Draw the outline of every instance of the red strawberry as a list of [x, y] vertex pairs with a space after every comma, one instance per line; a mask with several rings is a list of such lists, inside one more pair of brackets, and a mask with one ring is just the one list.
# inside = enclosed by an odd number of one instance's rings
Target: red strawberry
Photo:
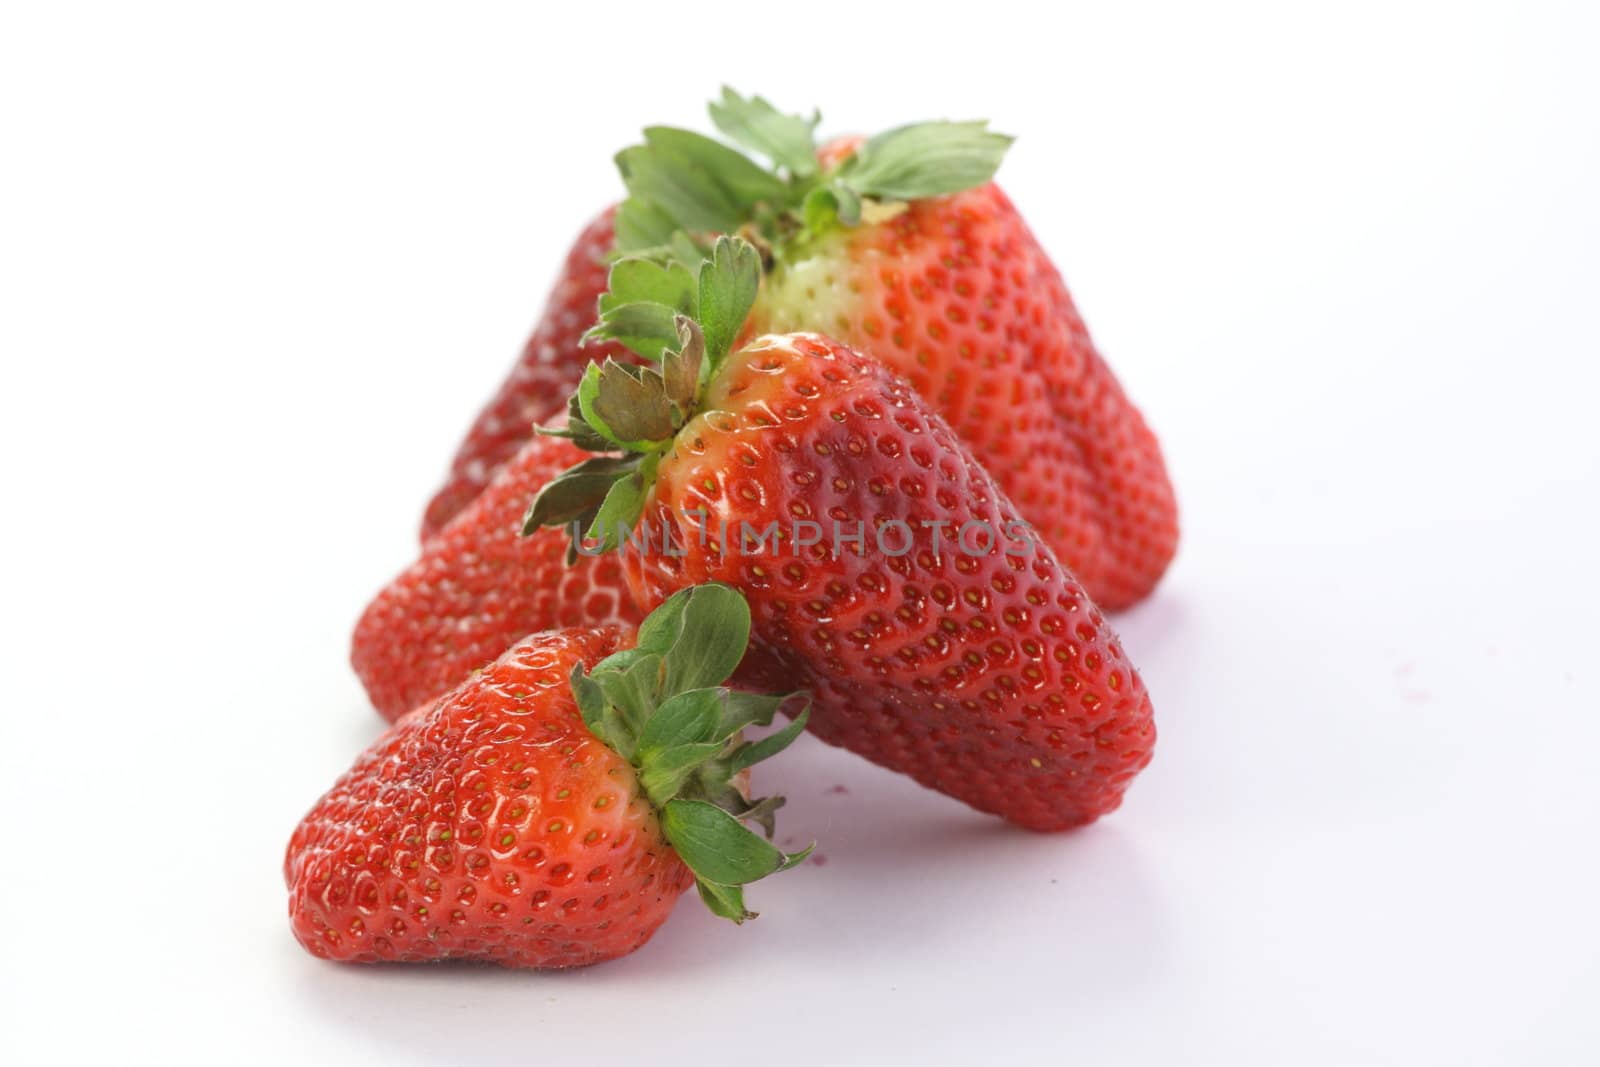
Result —
[[1005, 194], [993, 183], [949, 197], [917, 201], [884, 223], [837, 231], [814, 245], [799, 263], [776, 265], [754, 321], [758, 332], [787, 332], [816, 324], [879, 358], [932, 402], [1061, 557], [1069, 560], [1087, 589], [1110, 610], [1130, 606], [1151, 591], [1175, 553], [1178, 532], [1175, 501], [1157, 441], [1095, 348], [1059, 274]]
[[[712, 107], [713, 120], [730, 139], [774, 161], [770, 173], [728, 148], [686, 131], [656, 128], [618, 158], [630, 191], [617, 222], [617, 248], [635, 252], [687, 240], [686, 234], [739, 231], [765, 241], [772, 274], [754, 315], [755, 333], [820, 328], [887, 363], [934, 403], [1095, 597], [1110, 610], [1130, 606], [1152, 590], [1177, 550], [1177, 507], [1157, 441], [1095, 348], [1056, 268], [1004, 194], [988, 181], [1009, 141], [974, 124], [933, 123], [902, 128], [873, 139], [843, 138], [816, 150], [812, 120], [782, 115], [760, 98], [746, 100], [727, 90]], [[611, 237], [609, 213], [589, 228], [596, 247], [568, 258], [569, 278], [518, 368], [462, 447], [451, 482], [430, 509], [425, 534], [464, 504], [531, 429], [543, 401], [541, 386], [561, 378], [568, 387], [580, 369], [575, 340], [590, 313], [572, 311], [578, 292], [596, 295], [604, 288], [599, 255]]]
[[583, 457], [567, 442], [546, 436], [528, 441], [482, 493], [425, 545], [420, 557], [372, 600], [359, 620], [352, 639], [351, 662], [376, 708], [391, 721], [455, 686], [475, 670], [491, 662], [527, 634], [557, 627], [608, 623], [636, 624], [640, 618], [616, 558], [583, 557], [570, 567], [563, 565], [569, 544], [556, 530], [525, 538], [517, 536], [530, 498], [551, 478]]
[[577, 521], [604, 544], [621, 542], [631, 584], [644, 605], [711, 577], [741, 589], [753, 605], [755, 637], [740, 676], [745, 683], [812, 688], [815, 733], [969, 804], [1034, 829], [1057, 831], [1114, 810], [1131, 778], [1149, 762], [1154, 736], [1149, 696], [1097, 607], [1045, 543], [1029, 539], [1016, 508], [949, 427], [912, 388], [877, 361], [817, 334], [766, 336], [728, 355], [757, 291], [757, 254], [747, 245], [722, 239], [696, 277], [681, 266], [618, 262], [601, 329], [660, 359], [660, 370], [592, 365], [584, 379], [570, 436], [589, 451], [624, 448], [624, 457], [587, 460], [540, 492], [527, 528]]
[[[449, 476], [427, 507], [421, 531], [424, 541], [435, 534], [485, 488], [501, 466], [510, 461], [532, 434], [532, 426], [558, 415], [593, 352], [580, 353], [580, 338], [594, 324], [596, 300], [606, 287], [606, 257], [612, 245], [614, 209], [607, 209], [588, 224], [568, 253], [539, 322], [512, 371], [495, 396], [479, 414], [453, 460]], [[623, 350], [612, 346], [604, 354], [620, 357]]]
[[480, 959], [518, 967], [568, 967], [613, 959], [640, 947], [666, 918], [679, 894], [694, 882], [715, 913], [741, 922], [747, 916], [740, 886], [798, 862], [744, 828], [741, 818], [770, 824], [781, 797], [749, 803], [735, 784], [750, 765], [779, 751], [798, 734], [805, 716], [757, 743], [742, 741], [743, 726], [768, 723], [782, 700], [715, 689], [734, 667], [748, 637], [749, 612], [736, 592], [707, 585], [668, 601], [639, 628], [635, 647], [615, 651], [628, 632], [615, 626], [534, 634], [432, 706], [407, 716], [377, 741], [312, 809], [292, 835], [285, 861], [293, 932], [312, 954], [341, 961]]
[[1158, 443], [1093, 344], [1058, 271], [1005, 194], [989, 180], [1011, 139], [988, 132], [981, 123], [930, 123], [833, 143], [818, 154], [811, 132], [817, 120], [783, 115], [759, 98], [746, 100], [726, 90], [711, 115], [728, 138], [774, 162], [769, 172], [731, 149], [687, 131], [656, 128], [617, 158], [631, 194], [618, 213], [618, 250], [635, 253], [683, 240], [680, 233], [739, 232], [764, 244], [769, 275], [751, 320], [752, 333], [818, 329], [881, 360], [930, 400], [1099, 603], [1110, 610], [1128, 607], [1151, 591], [1177, 550], [1177, 508]]

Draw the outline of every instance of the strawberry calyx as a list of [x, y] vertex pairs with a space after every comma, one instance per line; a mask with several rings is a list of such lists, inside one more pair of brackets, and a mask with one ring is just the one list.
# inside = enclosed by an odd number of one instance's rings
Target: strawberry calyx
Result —
[[933, 121], [897, 127], [866, 139], [844, 158], [825, 166], [819, 159], [815, 131], [821, 116], [785, 114], [760, 96], [744, 97], [727, 87], [708, 107], [713, 124], [736, 148], [695, 132], [669, 127], [645, 128], [642, 143], [623, 150], [614, 158], [628, 192], [616, 215], [616, 254], [697, 262], [707, 246], [708, 235], [741, 233], [780, 255], [825, 233], [882, 218], [909, 201], [952, 194], [984, 184], [992, 178], [1013, 138], [987, 129], [987, 121]]
[[594, 555], [616, 548], [638, 520], [655, 476], [656, 467], [681, 428], [699, 412], [706, 385], [715, 378], [732, 349], [755, 302], [762, 275], [759, 253], [747, 240], [723, 236], [693, 264], [629, 256], [611, 264], [608, 291], [600, 297], [598, 321], [585, 337], [614, 340], [646, 360], [646, 365], [590, 362], [569, 405], [567, 424], [557, 429], [539, 428], [541, 434], [566, 437], [583, 450], [604, 454], [581, 462], [548, 483], [534, 499], [523, 522], [524, 536], [544, 526], [571, 526], [574, 538], [568, 557], [574, 559], [581, 544]]
[[[739, 664], [749, 639], [751, 616], [743, 595], [727, 585], [709, 583], [682, 590], [664, 602], [639, 625], [635, 647], [612, 654], [587, 671], [577, 663], [569, 679], [581, 714], [592, 734], [633, 765], [641, 789], [656, 810], [663, 836], [694, 875], [701, 897], [714, 913], [739, 923], [756, 915], [745, 907], [742, 886], [801, 863], [814, 846], [789, 854], [770, 843], [781, 796], [750, 799], [738, 784], [741, 772], [785, 749], [805, 728], [810, 710], [804, 694], [765, 695], [728, 689], [724, 684]], [[756, 741], [745, 740], [745, 727], [770, 725], [780, 708], [792, 716], [788, 725]], [[762, 827], [765, 838], [744, 825], [747, 821]]]

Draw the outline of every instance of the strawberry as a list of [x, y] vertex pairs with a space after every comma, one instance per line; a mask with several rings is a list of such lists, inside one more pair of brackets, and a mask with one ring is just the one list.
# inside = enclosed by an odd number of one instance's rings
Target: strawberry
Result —
[[637, 624], [640, 618], [616, 558], [587, 556], [566, 567], [567, 541], [555, 530], [527, 538], [517, 536], [528, 501], [545, 482], [583, 456], [566, 441], [540, 436], [527, 443], [468, 506], [423, 546], [421, 556], [377, 595], [361, 615], [352, 638], [351, 663], [377, 709], [390, 721], [448, 690], [528, 634], [550, 628], [608, 623]]
[[769, 723], [783, 700], [719, 688], [738, 661], [749, 632], [749, 611], [737, 593], [723, 586], [705, 586], [672, 596], [634, 634], [618, 626], [564, 629], [531, 636], [431, 706], [409, 714], [372, 745], [313, 807], [293, 833], [285, 860], [293, 933], [310, 952], [323, 958], [360, 962], [477, 958], [515, 967], [571, 967], [617, 958], [642, 946], [666, 918], [678, 896], [693, 882], [714, 913], [741, 922], [748, 917], [741, 886], [799, 862], [808, 851], [787, 856], [741, 824], [750, 819], [770, 830], [781, 797], [748, 802], [738, 785], [748, 767], [784, 748], [802, 729], [806, 713], [757, 743], [743, 740], [744, 726]]
[[687, 131], [655, 128], [617, 158], [630, 194], [617, 214], [618, 251], [640, 253], [709, 232], [745, 234], [763, 247], [769, 276], [750, 322], [753, 333], [818, 329], [881, 360], [931, 401], [1095, 599], [1109, 610], [1126, 608], [1150, 592], [1175, 554], [1178, 534], [1176, 502], [1157, 441], [1094, 346], [1059, 272], [1006, 195], [990, 179], [1011, 139], [988, 131], [983, 123], [927, 123], [833, 143], [818, 153], [812, 134], [818, 119], [784, 115], [765, 101], [727, 91], [710, 107], [714, 123], [730, 140], [772, 161], [770, 171], [728, 147]]
[[[581, 374], [589, 356], [579, 351], [581, 335], [594, 323], [596, 300], [606, 287], [606, 257], [613, 243], [613, 209], [608, 208], [586, 226], [568, 253], [539, 322], [507, 379], [476, 419], [455, 455], [447, 480], [427, 506], [421, 531], [424, 542], [435, 534], [487, 486], [498, 469], [511, 460], [532, 434], [532, 426], [556, 415]], [[622, 349], [610, 347], [606, 354], [621, 357]]]
[[561, 432], [586, 451], [622, 453], [588, 459], [546, 486], [532, 504], [524, 530], [570, 523], [586, 551], [620, 547], [633, 591], [644, 607], [709, 578], [738, 588], [751, 600], [755, 636], [738, 678], [747, 685], [805, 687], [813, 692], [812, 730], [820, 736], [974, 806], [1036, 830], [1060, 830], [1114, 810], [1130, 780], [1150, 759], [1154, 736], [1149, 696], [1098, 607], [1045, 541], [1034, 537], [1003, 490], [919, 393], [880, 362], [819, 334], [766, 335], [734, 350], [759, 284], [759, 258], [752, 246], [723, 238], [696, 272], [679, 263], [626, 258], [615, 265], [599, 328], [657, 366], [591, 365], [576, 395], [571, 423]]
[[[727, 89], [711, 107], [713, 122], [730, 140], [772, 161], [769, 171], [733, 149], [688, 131], [657, 127], [617, 157], [629, 194], [614, 217], [616, 250], [629, 254], [689, 243], [706, 234], [739, 232], [763, 242], [771, 276], [752, 318], [755, 333], [822, 327], [852, 347], [872, 353], [910, 381], [957, 430], [1096, 599], [1111, 611], [1131, 606], [1153, 589], [1177, 550], [1177, 505], [1156, 439], [1095, 347], [1058, 271], [1005, 194], [990, 181], [1010, 140], [974, 123], [932, 123], [903, 127], [871, 139], [844, 137], [818, 149], [813, 136], [818, 117], [785, 116], [759, 97], [746, 99]], [[461, 448], [450, 483], [430, 507], [425, 534], [460, 507], [531, 432], [549, 383], [569, 387], [582, 370], [575, 339], [592, 314], [576, 305], [580, 292], [596, 297], [604, 287], [600, 256], [614, 220], [607, 212], [568, 258], [567, 278], [517, 369]]]

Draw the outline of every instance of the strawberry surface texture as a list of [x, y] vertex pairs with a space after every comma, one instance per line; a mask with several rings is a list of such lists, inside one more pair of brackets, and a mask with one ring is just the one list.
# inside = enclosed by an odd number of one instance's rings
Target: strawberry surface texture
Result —
[[[784, 749], [804, 728], [809, 712], [790, 697], [736, 692], [724, 686], [748, 644], [750, 617], [744, 598], [726, 586], [704, 585], [670, 597], [635, 629], [613, 625], [555, 630], [529, 636], [436, 701], [401, 717], [313, 806], [292, 834], [284, 864], [293, 934], [314, 955], [342, 962], [415, 961], [463, 958], [531, 968], [573, 967], [612, 959], [640, 948], [665, 920], [678, 896], [692, 884], [713, 913], [740, 923], [755, 916], [744, 905], [743, 886], [802, 861], [810, 850], [785, 855], [744, 824], [753, 821], [771, 836], [781, 797], [750, 798], [750, 767]], [[783, 706], [795, 717], [786, 726], [756, 741], [745, 740], [745, 727], [769, 725]]]
[[974, 806], [1036, 830], [1058, 830], [1086, 823], [1116, 808], [1133, 777], [1150, 761], [1155, 735], [1149, 696], [1098, 606], [951, 428], [919, 393], [880, 361], [817, 333], [768, 335], [737, 345], [760, 285], [759, 255], [751, 244], [723, 238], [694, 271], [681, 262], [621, 261], [615, 266], [599, 329], [622, 337], [655, 366], [591, 365], [579, 389], [567, 434], [586, 451], [608, 453], [576, 464], [539, 492], [524, 529], [568, 525], [591, 547], [621, 551], [630, 585], [643, 607], [708, 580], [725, 583], [747, 596], [754, 618], [753, 640], [738, 678], [747, 686], [810, 690], [814, 733]]
[[566, 255], [537, 326], [505, 380], [474, 421], [452, 461], [448, 476], [425, 510], [421, 531], [423, 542], [435, 535], [487, 487], [500, 468], [512, 460], [533, 434], [533, 426], [559, 414], [591, 355], [620, 355], [622, 349], [608, 346], [582, 351], [582, 335], [594, 324], [596, 300], [606, 287], [608, 254], [613, 244], [613, 209], [607, 209], [587, 224]]
[[586, 555], [566, 565], [567, 540], [556, 530], [525, 538], [518, 535], [529, 502], [544, 483], [583, 456], [567, 441], [543, 436], [526, 441], [480, 495], [425, 544], [419, 558], [380, 592], [362, 613], [352, 636], [351, 662], [375, 707], [390, 721], [453, 687], [473, 671], [487, 665], [527, 634], [558, 627], [610, 623], [635, 624], [641, 619], [615, 557]]

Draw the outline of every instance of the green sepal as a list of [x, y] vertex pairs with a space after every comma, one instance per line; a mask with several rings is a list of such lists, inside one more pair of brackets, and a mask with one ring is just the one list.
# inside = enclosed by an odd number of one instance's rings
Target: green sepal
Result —
[[582, 663], [577, 663], [568, 677], [584, 723], [600, 740], [609, 744], [618, 733], [608, 721], [608, 714], [614, 713], [614, 707], [608, 700], [600, 685], [586, 673]]
[[674, 261], [663, 262], [643, 257], [632, 257], [616, 261], [609, 267], [607, 291], [599, 298], [599, 310], [603, 314], [616, 305], [640, 302], [666, 305], [680, 314], [694, 316], [697, 296], [695, 275], [681, 263]]
[[746, 827], [728, 811], [706, 801], [679, 798], [668, 802], [662, 811], [662, 832], [699, 880], [723, 886], [745, 885], [798, 863], [810, 849], [791, 857]]
[[659, 373], [645, 373], [646, 369], [607, 359], [603, 365], [590, 364], [580, 382], [579, 393], [580, 409], [585, 422], [620, 448], [633, 451], [652, 450], [669, 441], [679, 427]]
[[738, 591], [722, 583], [706, 583], [675, 592], [645, 618], [637, 630], [635, 648], [619, 651], [598, 663], [595, 671], [627, 669], [638, 659], [648, 656], [660, 656], [662, 664], [661, 691], [672, 694], [720, 686], [731, 674], [741, 660], [750, 635], [750, 617], [747, 603]]
[[655, 363], [643, 366], [608, 360], [588, 364], [568, 405], [567, 425], [539, 432], [568, 439], [585, 451], [636, 453], [631, 459], [580, 463], [545, 486], [529, 509], [522, 531], [526, 536], [542, 525], [573, 525], [573, 542], [568, 551], [568, 562], [575, 560], [580, 547], [595, 554], [615, 549], [632, 529], [648, 503], [660, 457], [672, 447], [677, 432], [698, 412], [701, 390], [714, 375], [743, 328], [760, 286], [760, 255], [744, 239], [720, 237], [691, 270], [679, 263], [636, 256], [620, 258], [611, 265], [611, 289], [599, 299], [600, 320], [586, 336], [615, 340]]
[[742, 821], [755, 823], [761, 827], [766, 838], [771, 840], [775, 833], [775, 813], [786, 804], [786, 798], [779, 796], [767, 796], [755, 802], [738, 805], [724, 805]]
[[[642, 197], [629, 197], [619, 206], [614, 219], [614, 231], [616, 247], [620, 251], [634, 251], [667, 246], [673, 242], [679, 225], [676, 219], [663, 208], [652, 201]], [[624, 164], [620, 154], [617, 160], [619, 168]]]
[[797, 179], [814, 177], [819, 168], [814, 131], [820, 122], [820, 112], [814, 111], [810, 118], [782, 113], [760, 96], [746, 98], [724, 85], [721, 98], [709, 104], [710, 117], [717, 129], [736, 144], [762, 155]]
[[710, 259], [700, 266], [698, 278], [698, 303], [700, 328], [703, 334], [709, 374], [714, 374], [728, 354], [756, 300], [761, 276], [761, 260], [754, 247], [746, 241], [721, 237], [716, 241]]
[[799, 693], [777, 694], [764, 694], [733, 690], [728, 692], [727, 697], [722, 706], [722, 718], [718, 728], [720, 737], [728, 737], [747, 726], [765, 726], [770, 725], [779, 709], [785, 704], [804, 694]]
[[692, 318], [697, 314], [698, 288], [696, 276], [682, 263], [672, 260], [662, 261], [642, 256], [631, 256], [615, 261], [610, 268], [607, 291], [599, 298], [596, 324], [584, 334], [584, 339], [613, 340], [644, 358], [655, 361], [680, 342], [677, 320], [685, 316]]
[[620, 719], [623, 732], [613, 747], [630, 760], [638, 754], [640, 735], [645, 723], [653, 716], [658, 701], [661, 661], [659, 656], [645, 655], [621, 668], [595, 669], [593, 676]]
[[717, 688], [703, 688], [677, 692], [661, 703], [639, 734], [639, 746], [641, 753], [687, 745], [719, 742], [718, 730], [725, 691]]
[[937, 121], [899, 127], [868, 139], [840, 169], [836, 178], [863, 196], [884, 200], [911, 200], [951, 194], [981, 185], [992, 178], [1013, 138], [988, 130], [986, 121], [962, 122]]
[[557, 427], [535, 426], [536, 435], [563, 438], [570, 440], [582, 450], [600, 452], [613, 450], [615, 445], [584, 421], [578, 392], [574, 392], [568, 403], [568, 420], [564, 426]]
[[629, 194], [618, 214], [617, 247], [624, 254], [643, 254], [689, 264], [697, 262], [706, 239], [720, 233], [743, 233], [770, 250], [804, 246], [808, 240], [839, 226], [851, 227], [883, 217], [867, 209], [867, 201], [897, 203], [956, 193], [991, 181], [1013, 138], [990, 130], [985, 122], [932, 121], [898, 127], [868, 139], [844, 162], [824, 172], [816, 157], [817, 112], [808, 116], [782, 112], [760, 96], [746, 97], [726, 87], [708, 107], [715, 128], [736, 145], [771, 162], [766, 169], [730, 147], [688, 131], [656, 126], [645, 131], [645, 142], [621, 152], [616, 159]]
[[660, 459], [658, 452], [642, 456], [633, 470], [623, 474], [614, 481], [596, 511], [583, 537], [592, 545], [587, 549], [596, 555], [616, 548], [629, 535], [641, 514]]
[[746, 744], [735, 750], [730, 757], [730, 764], [736, 773], [765, 760], [787, 748], [804, 730], [808, 724], [810, 708], [808, 704], [783, 728], [757, 741]]
[[571, 685], [581, 716], [592, 732], [634, 767], [641, 791], [658, 813], [663, 836], [694, 873], [703, 898], [716, 914], [739, 921], [750, 916], [738, 887], [796, 864], [808, 851], [786, 855], [743, 824], [755, 823], [770, 839], [782, 797], [749, 798], [733, 781], [743, 770], [787, 746], [805, 723], [804, 711], [783, 729], [751, 743], [742, 734], [747, 726], [768, 724], [795, 694], [768, 696], [733, 691], [721, 686], [742, 658], [750, 633], [750, 611], [742, 595], [729, 586], [711, 583], [679, 591], [646, 617], [635, 634], [635, 646], [605, 657], [586, 673], [580, 664], [572, 673]]
[[698, 392], [706, 349], [704, 338], [697, 324], [690, 318], [680, 315], [675, 322], [679, 341], [677, 349], [665, 352], [660, 363], [665, 395], [683, 417], [692, 409]]
[[532, 502], [523, 520], [522, 533], [527, 536], [543, 526], [563, 526], [576, 522], [585, 527], [589, 524], [617, 481], [635, 472], [640, 465], [641, 456], [598, 456], [583, 461], [563, 472], [541, 489]]
[[653, 655], [660, 659], [657, 651], [640, 646], [621, 650], [608, 656], [595, 666], [595, 671], [621, 672], [629, 669], [640, 660]]
[[680, 745], [656, 750], [641, 758], [639, 777], [641, 788], [653, 802], [660, 804], [662, 799], [676, 796], [696, 769], [718, 754], [723, 746], [715, 741]]
[[593, 340], [612, 340], [640, 356], [653, 362], [662, 358], [663, 353], [677, 341], [675, 321], [679, 314], [671, 305], [637, 302], [614, 305], [607, 310], [603, 310], [597, 322], [582, 336], [585, 342]]
[[758, 917], [758, 913], [749, 910], [745, 907], [742, 886], [720, 886], [697, 879], [697, 890], [702, 900], [715, 915], [740, 923]]
[[[737, 150], [696, 132], [663, 126], [645, 128], [644, 135], [646, 144], [672, 171], [675, 177], [686, 178], [697, 174], [702, 186], [714, 186], [728, 204], [734, 205], [739, 212], [747, 211], [756, 204], [781, 200], [786, 194], [786, 185], [782, 180]], [[728, 232], [732, 227], [724, 225], [696, 225], [685, 223], [683, 227], [690, 231]]]
[[802, 204], [802, 217], [806, 230], [813, 234], [823, 233], [837, 225], [854, 226], [860, 222], [862, 211], [861, 195], [842, 181], [835, 180], [812, 189]]
[[650, 245], [658, 245], [660, 214], [673, 218], [677, 228], [692, 232], [733, 232], [758, 203], [777, 200], [785, 196], [786, 184], [737, 151], [698, 133], [667, 127], [654, 127], [644, 130], [645, 143], [622, 150], [615, 159], [631, 198], [645, 201], [652, 206], [629, 219], [631, 239], [635, 218], [649, 218], [649, 225], [640, 228], [651, 235]]
[[673, 647], [683, 630], [683, 618], [691, 600], [700, 595], [700, 587], [692, 587], [677, 592], [664, 601], [643, 620], [637, 630], [636, 648], [655, 653], [664, 654]]
[[729, 678], [743, 657], [749, 638], [751, 621], [748, 607], [742, 595], [731, 587], [717, 582], [696, 587], [693, 596], [679, 615], [679, 628], [676, 638], [665, 655], [665, 689], [673, 693], [720, 685]]
[[800, 864], [812, 854], [816, 847], [816, 842], [811, 842], [802, 849], [796, 852], [786, 854], [784, 862], [775, 873], [779, 873], [792, 869]]

